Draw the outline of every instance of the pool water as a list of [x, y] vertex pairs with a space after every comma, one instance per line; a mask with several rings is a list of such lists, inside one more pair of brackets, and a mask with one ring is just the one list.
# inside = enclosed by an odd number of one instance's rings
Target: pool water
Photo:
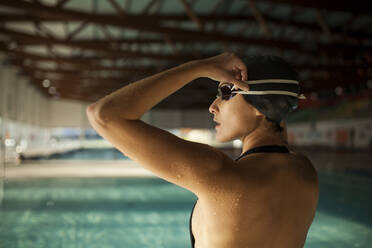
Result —
[[[189, 218], [192, 207], [196, 199], [195, 195], [188, 191], [159, 178], [108, 178], [104, 179], [60, 179], [8, 180], [4, 182], [4, 196], [0, 213], [0, 247], [5, 248], [76, 247], [103, 248], [107, 247], [144, 248], [180, 248], [190, 247], [190, 241], [188, 225]], [[372, 200], [372, 178], [352, 175], [326, 174], [319, 174], [320, 184], [320, 196], [317, 213], [309, 232], [305, 245], [306, 248], [316, 248], [371, 247], [372, 239]]]
[[123, 155], [120, 151], [115, 148], [94, 148], [86, 149], [80, 148], [82, 149], [76, 149], [68, 152], [60, 153], [56, 153], [51, 155], [47, 157], [43, 156], [35, 156], [30, 159], [37, 160], [41, 160], [39, 159], [46, 160], [122, 160], [129, 159], [127, 156]]
[[372, 177], [368, 176], [361, 176], [350, 174], [319, 173], [320, 190], [318, 206], [315, 218], [310, 228], [305, 246], [307, 248], [337, 248], [356, 247], [365, 248], [372, 247]]

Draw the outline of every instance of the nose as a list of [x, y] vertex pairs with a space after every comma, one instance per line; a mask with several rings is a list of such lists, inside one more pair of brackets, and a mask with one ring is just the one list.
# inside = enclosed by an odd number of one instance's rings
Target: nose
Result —
[[215, 99], [212, 103], [209, 108], [209, 112], [212, 114], [216, 113], [218, 110], [217, 104], [219, 97]]

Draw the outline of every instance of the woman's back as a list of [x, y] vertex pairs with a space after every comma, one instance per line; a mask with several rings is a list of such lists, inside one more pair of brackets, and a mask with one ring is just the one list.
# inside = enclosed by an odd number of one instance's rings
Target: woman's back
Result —
[[211, 194], [200, 196], [195, 206], [192, 218], [192, 231], [195, 237], [195, 247], [297, 247], [303, 247], [307, 233], [315, 215], [318, 197], [318, 189], [316, 172], [309, 161], [303, 156], [291, 153], [257, 153], [246, 156], [239, 161], [235, 167], [221, 174], [221, 178], [216, 178], [220, 183], [221, 187], [209, 190]]

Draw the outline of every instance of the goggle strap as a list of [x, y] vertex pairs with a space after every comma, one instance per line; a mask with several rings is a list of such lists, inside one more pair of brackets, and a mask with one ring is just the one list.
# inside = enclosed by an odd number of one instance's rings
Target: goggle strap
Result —
[[243, 79], [243, 82], [246, 82], [248, 84], [254, 84], [271, 83], [286, 83], [299, 84], [299, 81], [294, 80], [282, 79], [265, 79], [261, 80], [250, 80], [244, 81]]
[[307, 99], [303, 94], [297, 95], [296, 93], [285, 91], [234, 91], [231, 93], [236, 93], [252, 95], [260, 95], [273, 94], [284, 95], [288, 95], [296, 97], [300, 99]]
[[[302, 94], [299, 95], [293, 92], [276, 90], [268, 91], [246, 91], [236, 90], [231, 93], [236, 93], [252, 95], [260, 95], [273, 94], [284, 95], [288, 95], [296, 97], [300, 99], [308, 99]], [[244, 83], [245, 81], [248, 85], [250, 84], [254, 84], [273, 83], [282, 83], [299, 84], [299, 81], [295, 80], [281, 79], [264, 79], [262, 80], [246, 80], [248, 81], [243, 80]], [[235, 88], [235, 84], [232, 88], [233, 91]]]

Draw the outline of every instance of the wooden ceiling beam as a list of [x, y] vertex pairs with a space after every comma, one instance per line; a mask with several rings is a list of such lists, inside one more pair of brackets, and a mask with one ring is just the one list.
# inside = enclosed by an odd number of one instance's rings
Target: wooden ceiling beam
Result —
[[66, 77], [62, 79], [51, 79], [43, 77], [38, 76], [30, 72], [28, 72], [27, 76], [35, 79], [36, 80], [41, 83], [44, 79], [49, 79], [53, 85], [57, 85], [58, 87], [62, 87], [65, 85], [66, 87], [71, 84], [76, 86], [77, 87], [82, 87], [82, 82], [87, 82], [87, 88], [96, 86], [97, 85], [104, 85], [104, 86], [109, 88], [123, 86], [133, 81], [129, 80], [121, 79], [121, 81], [111, 78], [103, 79], [105, 78], [94, 79], [90, 78]]
[[62, 8], [64, 4], [65, 5], [69, 0], [59, 0], [55, 6], [57, 8]]
[[[58, 97], [59, 98], [67, 99], [76, 100], [83, 102], [85, 102], [89, 103], [97, 101], [100, 98], [96, 97], [88, 97], [84, 95], [74, 94], [64, 93], [60, 93]], [[49, 95], [49, 97], [54, 97], [50, 95]]]
[[262, 13], [257, 9], [255, 0], [248, 0], [247, 5], [251, 10], [258, 24], [260, 25], [261, 29], [264, 33], [267, 38], [272, 38], [272, 33], [268, 26]]
[[113, 7], [117, 12], [120, 16], [121, 15], [125, 16], [126, 14], [125, 12], [119, 4], [114, 0], [107, 0]]
[[319, 24], [323, 32], [324, 33], [325, 33], [329, 40], [333, 40], [332, 34], [328, 25], [326, 22], [326, 21], [323, 16], [323, 15], [320, 10], [317, 9], [316, 12], [316, 17]]
[[160, 1], [158, 0], [151, 0], [144, 8], [141, 13], [143, 15], [148, 15], [148, 14], [153, 7], [154, 6]]
[[[218, 30], [221, 30], [220, 23], [225, 24], [223, 28], [227, 29], [227, 28], [230, 23], [228, 22], [223, 22], [223, 16], [227, 14], [231, 8], [232, 5], [234, 1], [232, 0], [221, 0], [217, 2], [217, 3], [210, 12], [209, 16], [213, 15], [215, 16], [219, 16], [219, 18], [214, 20], [213, 21], [212, 31], [214, 32], [218, 32]], [[223, 13], [222, 14], [219, 10], [221, 8]], [[203, 20], [204, 23], [208, 22], [206, 21], [208, 20]], [[201, 16], [200, 19], [202, 19]], [[225, 43], [224, 46], [226, 46]]]
[[198, 17], [196, 13], [193, 10], [189, 3], [185, 0], [180, 0], [184, 8], [186, 13], [189, 17], [191, 21], [195, 23], [195, 24], [199, 30], [200, 31], [204, 31], [204, 25]]
[[[55, 83], [59, 85], [64, 85], [75, 84], [80, 85], [85, 82], [87, 82], [89, 86], [96, 87], [99, 85], [103, 85], [106, 87], [111, 87], [124, 86], [123, 82], [132, 82], [138, 80], [138, 77], [136, 78], [131, 74], [121, 77], [107, 77], [103, 78], [99, 77], [94, 77], [94, 75], [84, 75], [84, 76], [77, 74], [60, 74], [60, 78], [54, 78], [46, 75], [40, 75], [39, 71], [40, 72], [47, 73], [52, 71], [46, 70], [41, 70], [30, 67], [23, 66], [22, 71], [32, 78], [36, 79], [40, 82], [45, 79], [48, 79]], [[335, 71], [327, 76], [327, 78], [316, 76], [315, 74], [310, 78], [301, 80], [301, 88], [313, 91], [317, 89], [326, 89], [333, 88], [339, 86], [345, 87], [351, 84], [354, 84], [366, 82], [367, 78], [358, 76], [355, 68], [344, 67], [346, 72], [340, 75]], [[143, 74], [139, 77], [144, 78], [151, 75], [156, 72], [152, 72], [147, 74], [148, 75]]]
[[[127, 67], [111, 66], [103, 66], [103, 65], [87, 63], [87, 61], [102, 60], [102, 57], [61, 57], [55, 58], [44, 56], [32, 54], [26, 52], [18, 51], [12, 51], [0, 44], [0, 50], [16, 55], [19, 59], [10, 59], [10, 61], [14, 60], [19, 64], [22, 60], [24, 66], [24, 61], [19, 58], [29, 59], [35, 62], [40, 61], [47, 61], [59, 63], [68, 63], [74, 66], [73, 69], [59, 69], [60, 73], [85, 70], [87, 71], [108, 70], [128, 72], [136, 73], [137, 72], [142, 72], [149, 73], [164, 69], [160, 67], [152, 67], [148, 66], [144, 67], [140, 66]], [[292, 64], [296, 70], [323, 71], [341, 71], [361, 69], [367, 69], [371, 67], [371, 65], [363, 64], [365, 65], [352, 65], [344, 64], [346, 65], [336, 64], [323, 64], [319, 65], [299, 64], [292, 63]], [[37, 66], [32, 66], [36, 70], [38, 69], [43, 70], [42, 68], [38, 68]], [[43, 69], [46, 71], [50, 70], [53, 71], [52, 69]]]
[[70, 74], [53, 74], [46, 72], [37, 71], [31, 70], [27, 68], [23, 68], [23, 70], [33, 77], [37, 79], [43, 80], [47, 79], [55, 82], [59, 81], [68, 82], [76, 82], [89, 81], [93, 83], [96, 82], [119, 84], [120, 84], [121, 81], [128, 81], [127, 78], [132, 76], [128, 75], [127, 75], [119, 77], [106, 77], [96, 76], [93, 74], [88, 75]]
[[207, 40], [211, 42], [222, 41], [236, 42], [248, 44], [252, 44], [262, 46], [285, 49], [309, 54], [313, 54], [319, 44], [314, 43], [309, 47], [303, 46], [303, 44], [299, 42], [286, 41], [282, 40], [261, 39], [244, 37], [240, 35], [226, 35], [219, 32], [204, 32], [193, 30], [161, 26], [146, 22], [138, 18], [134, 18], [131, 16], [113, 16], [109, 18], [105, 18], [99, 15], [73, 10], [59, 9], [37, 3], [33, 3], [17, 0], [8, 1], [6, 0], [0, 0], [0, 5], [21, 10], [27, 9], [28, 12], [44, 17], [53, 16], [67, 20], [83, 20], [98, 24], [112, 25], [112, 26], [124, 28], [130, 28], [136, 30], [144, 30], [152, 33], [167, 34], [171, 37], [179, 37], [184, 39], [199, 40]]
[[[55, 87], [59, 91], [63, 90], [73, 92], [73, 91], [88, 92], [92, 89], [96, 92], [99, 91], [104, 93], [108, 93], [116, 90], [131, 82], [132, 81], [127, 81], [127, 83], [123, 82], [119, 82], [115, 80], [90, 80], [88, 81], [81, 79], [82, 80], [67, 78], [65, 79], [49, 79], [51, 83], [50, 87]], [[32, 72], [25, 70], [21, 69], [21, 74], [27, 77], [37, 86], [45, 92], [46, 88], [42, 86], [43, 82], [46, 78], [35, 76]]]
[[[191, 60], [195, 58], [192, 55], [185, 53], [177, 55], [170, 55], [150, 53], [137, 52], [129, 51], [121, 49], [107, 49], [97, 46], [93, 44], [86, 44], [82, 45], [74, 42], [52, 38], [47, 38], [40, 36], [23, 33], [0, 27], [0, 33], [8, 35], [14, 38], [22, 40], [26, 40], [40, 42], [44, 42], [44, 44], [51, 45], [55, 44], [57, 45], [61, 45], [80, 48], [85, 49], [92, 50], [103, 53], [106, 58], [121, 58], [125, 57], [146, 58], [165, 60], [185, 61], [183, 60], [187, 59]], [[102, 59], [102, 57], [97, 57], [97, 59]]]
[[9, 62], [14, 65], [21, 66], [31, 70], [38, 71], [46, 73], [65, 74], [70, 74], [77, 75], [85, 73], [97, 72], [110, 72], [115, 73], [119, 72], [124, 73], [145, 73], [143, 74], [151, 73], [155, 73], [159, 71], [159, 68], [153, 67], [154, 66], [149, 66], [133, 67], [135, 66], [127, 67], [129, 66], [123, 67], [114, 66], [108, 67], [98, 66], [94, 66], [87, 68], [83, 68], [65, 69], [61, 68], [49, 69], [40, 67], [33, 65], [27, 65], [23, 64], [20, 60], [16, 61], [17, 60], [10, 60]]
[[304, 0], [273, 0], [269, 1], [265, 0], [267, 2], [274, 3], [287, 4], [295, 6], [305, 7], [310, 8], [323, 9], [331, 11], [337, 11], [350, 12], [354, 13], [372, 15], [372, 9], [370, 5], [370, 1], [360, 0], [348, 1], [350, 0], [326, 0], [328, 1], [320, 0], [310, 0], [312, 1]]
[[70, 40], [74, 39], [74, 37], [80, 33], [81, 33], [81, 32], [89, 23], [84, 21], [80, 23], [80, 25], [71, 32], [69, 33], [65, 39], [66, 41], [70, 41]]
[[[198, 19], [204, 23], [212, 22], [214, 23], [218, 22], [222, 23], [237, 22], [255, 22], [255, 17], [242, 14], [234, 14], [222, 13], [217, 15], [213, 13], [207, 14], [198, 13]], [[68, 20], [55, 16], [51, 16], [45, 17], [36, 15], [31, 13], [23, 14], [8, 14], [2, 13], [0, 16], [0, 21], [5, 22], [18, 22], [33, 21], [40, 20], [38, 21], [59, 22], [63, 21], [76, 22], [80, 22], [83, 20]], [[156, 24], [169, 21], [172, 22], [186, 22], [191, 20], [187, 15], [170, 13], [166, 14], [155, 14], [128, 15], [134, 18], [147, 22]], [[308, 23], [296, 21], [294, 19], [285, 22], [286, 25], [295, 27], [302, 30], [310, 32], [319, 32], [319, 25], [312, 23]], [[372, 34], [365, 32], [348, 30], [348, 36], [358, 39], [372, 39]], [[268, 24], [272, 24], [280, 26], [283, 22], [283, 18], [275, 17], [265, 16], [265, 20]], [[342, 26], [337, 27], [333, 26], [328, 26], [332, 31], [333, 35], [340, 36], [344, 36], [344, 27]], [[111, 14], [101, 14], [98, 16], [108, 19], [116, 18], [118, 17]]]
[[[0, 33], [10, 36], [17, 39], [32, 42], [41, 42], [45, 44], [55, 44], [62, 45], [84, 49], [88, 49], [103, 53], [109, 57], [114, 57], [123, 56], [128, 57], [160, 59], [182, 61], [186, 59], [195, 59], [195, 56], [190, 55], [189, 53], [168, 55], [163, 56], [158, 54], [150, 53], [134, 52], [116, 48], [112, 49], [107, 48], [94, 44], [84, 44], [53, 38], [49, 38], [20, 32], [2, 27], [0, 27]], [[302, 44], [295, 42], [284, 42], [281, 44], [277, 45], [275, 41], [271, 40], [265, 40], [254, 38], [235, 37], [235, 41], [232, 36], [231, 41], [240, 42], [245, 45], [248, 44], [252, 44], [265, 47], [287, 49], [297, 52], [304, 53], [310, 56], [315, 56], [313, 51], [305, 49], [301, 49]], [[318, 47], [319, 52], [324, 51], [330, 55], [334, 54], [338, 55], [344, 52], [353, 53], [362, 52], [366, 52], [370, 53], [372, 51], [372, 47], [364, 47], [356, 45], [334, 44], [330, 45], [314, 44], [314, 47]], [[207, 54], [201, 55], [207, 57]], [[172, 43], [174, 40], [172, 36]], [[115, 39], [115, 44], [117, 44]]]
[[[62, 73], [56, 72], [52, 70], [48, 70], [42, 69], [41, 71], [38, 67], [35, 71], [35, 67], [26, 66], [21, 64], [17, 64], [20, 68], [23, 74], [27, 76], [40, 82], [47, 79], [54, 83], [68, 85], [72, 83], [78, 85], [82, 85], [82, 83], [92, 86], [99, 84], [104, 84], [110, 87], [115, 87], [119, 85], [123, 85], [123, 82], [132, 82], [138, 78], [138, 72], [137, 76], [132, 73], [128, 73], [125, 75], [105, 76], [99, 76], [99, 71], [92, 72], [89, 74], [86, 73], [84, 74], [78, 71], [75, 73]], [[150, 73], [141, 73], [141, 77], [146, 77]]]

